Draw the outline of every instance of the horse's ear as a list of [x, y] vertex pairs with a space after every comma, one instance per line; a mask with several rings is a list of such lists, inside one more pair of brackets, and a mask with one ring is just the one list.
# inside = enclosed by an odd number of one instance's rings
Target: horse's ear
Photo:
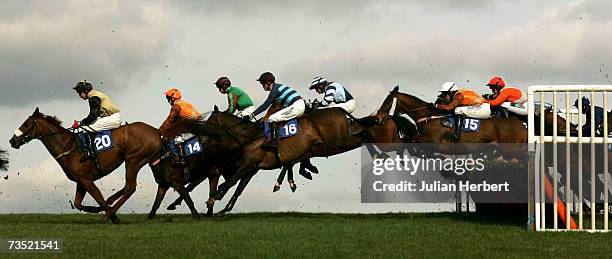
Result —
[[214, 105], [214, 112], [219, 112], [219, 109], [217, 105]]
[[398, 92], [399, 90], [399, 85], [396, 85], [392, 91], [393, 92]]
[[33, 115], [36, 115], [40, 113], [39, 111], [39, 107], [36, 107], [35, 111], [34, 111]]

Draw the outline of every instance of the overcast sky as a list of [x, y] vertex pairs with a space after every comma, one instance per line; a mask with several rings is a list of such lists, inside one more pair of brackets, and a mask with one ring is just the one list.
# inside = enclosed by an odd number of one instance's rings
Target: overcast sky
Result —
[[[161, 93], [171, 86], [182, 90], [186, 99], [203, 111], [211, 110], [213, 105], [227, 106], [224, 97], [217, 92], [212, 83], [220, 76], [228, 76], [234, 84], [249, 92], [257, 105], [267, 96], [255, 80], [263, 71], [272, 71], [279, 82], [293, 86], [308, 99], [318, 97], [306, 87], [312, 78], [319, 75], [344, 84], [358, 100], [356, 115], [363, 116], [375, 110], [393, 86], [400, 85], [402, 91], [433, 100], [435, 92], [444, 81], [455, 81], [460, 85], [484, 92], [486, 81], [494, 75], [501, 75], [507, 83], [525, 89], [532, 84], [610, 84], [609, 75], [612, 57], [612, 2], [603, 0], [581, 1], [554, 0], [516, 1], [453, 0], [379, 1], [368, 0], [314, 1], [11, 1], [0, 2], [0, 116], [3, 120], [0, 130], [5, 139], [0, 146], [6, 149], [13, 131], [38, 105], [43, 113], [55, 115], [67, 122], [84, 117], [88, 111], [87, 104], [79, 99], [71, 88], [78, 80], [87, 79], [113, 98], [128, 121], [142, 121], [158, 127], [170, 110]], [[270, 193], [277, 172], [263, 172], [255, 178], [237, 205], [237, 211], [320, 211], [345, 212], [395, 211], [413, 209], [411, 205], [363, 205], [359, 203], [359, 152], [355, 151], [336, 157], [314, 160], [322, 172], [311, 183], [299, 178], [299, 192], [291, 195], [286, 188], [279, 195]], [[19, 212], [72, 212], [68, 202], [73, 199], [75, 184], [69, 181], [39, 142], [34, 141], [18, 150], [10, 150], [11, 164], [7, 180], [0, 178], [0, 213]], [[138, 190], [121, 212], [148, 212], [156, 188], [149, 168], [140, 173]], [[105, 196], [122, 186], [124, 172], [122, 168], [101, 182]], [[197, 204], [202, 209], [208, 190], [205, 186], [196, 193]]]

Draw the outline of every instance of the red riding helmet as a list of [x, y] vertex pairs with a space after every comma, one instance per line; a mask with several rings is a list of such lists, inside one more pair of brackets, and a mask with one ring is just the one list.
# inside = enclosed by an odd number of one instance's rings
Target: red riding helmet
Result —
[[500, 88], [500, 89], [505, 87], [505, 83], [501, 77], [498, 76], [494, 76], [496, 77], [491, 78], [488, 83], [487, 86], [491, 87], [495, 87]]

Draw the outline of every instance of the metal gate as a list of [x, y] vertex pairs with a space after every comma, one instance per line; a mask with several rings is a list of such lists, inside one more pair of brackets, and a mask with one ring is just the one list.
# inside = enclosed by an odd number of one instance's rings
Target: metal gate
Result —
[[[537, 231], [561, 231], [576, 230], [593, 232], [608, 231], [608, 219], [609, 207], [608, 198], [609, 186], [608, 163], [609, 145], [612, 141], [608, 136], [608, 120], [607, 93], [612, 91], [612, 85], [535, 85], [528, 88], [528, 109], [529, 185], [528, 228]], [[565, 135], [559, 135], [558, 128], [558, 121], [559, 109], [572, 110], [573, 99], [578, 99], [578, 108], [577, 125], [578, 134], [572, 134], [570, 130], [570, 120], [568, 115], [565, 125]], [[591, 100], [590, 112], [591, 130], [583, 136], [582, 127], [585, 121], [582, 115], [582, 99], [583, 95]], [[596, 136], [595, 113], [596, 102], [604, 109], [603, 116], [603, 128], [601, 136]], [[603, 207], [603, 216], [597, 209], [596, 201], [602, 199], [596, 197], [596, 185], [598, 178], [603, 173], [603, 201], [598, 203]], [[546, 135], [545, 108], [543, 104], [548, 102], [552, 105], [552, 134]], [[584, 152], [590, 154], [590, 170], [583, 173], [583, 158]], [[559, 159], [564, 159], [565, 179], [564, 183], [559, 182], [560, 176]], [[596, 152], [602, 152], [603, 166], [596, 168]], [[583, 207], [590, 207], [590, 220], [585, 223]], [[577, 195], [578, 209], [571, 213], [570, 206], [576, 204], [571, 202]], [[558, 145], [564, 145], [565, 156], [557, 152]], [[546, 222], [547, 216], [551, 209], [552, 204], [552, 224]], [[578, 179], [577, 188], [572, 188], [571, 178]], [[552, 152], [552, 161], [547, 161], [547, 152]], [[539, 121], [535, 121], [537, 111], [541, 115]], [[583, 184], [590, 185], [584, 194]], [[563, 218], [563, 213], [566, 222], [559, 222], [559, 217]], [[574, 162], [577, 166], [577, 170], [570, 168]], [[539, 134], [536, 136], [536, 127], [539, 127]], [[558, 223], [562, 223], [566, 227], [560, 228]], [[537, 102], [541, 104], [536, 111]], [[582, 180], [590, 178], [590, 182]]]

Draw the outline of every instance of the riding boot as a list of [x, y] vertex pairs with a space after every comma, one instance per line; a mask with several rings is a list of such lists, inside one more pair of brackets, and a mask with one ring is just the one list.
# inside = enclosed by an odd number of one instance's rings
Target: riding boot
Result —
[[177, 165], [181, 166], [182, 167], [186, 166], [185, 153], [183, 146], [183, 143], [176, 143], [177, 154], [178, 158]]
[[456, 116], [455, 126], [452, 134], [451, 135], [452, 139], [453, 137], [453, 142], [458, 142], [460, 137], [461, 129], [461, 123], [463, 119], [463, 117], [461, 116]]
[[87, 161], [87, 160], [95, 158], [95, 152], [93, 149], [94, 145], [93, 140], [91, 136], [88, 132], [81, 131], [80, 133], [79, 131], [79, 137], [83, 144], [83, 156], [80, 160], [80, 162]]
[[274, 123], [270, 123], [270, 137], [267, 141], [263, 146], [263, 147], [270, 148], [277, 148], [277, 129], [275, 124]]

